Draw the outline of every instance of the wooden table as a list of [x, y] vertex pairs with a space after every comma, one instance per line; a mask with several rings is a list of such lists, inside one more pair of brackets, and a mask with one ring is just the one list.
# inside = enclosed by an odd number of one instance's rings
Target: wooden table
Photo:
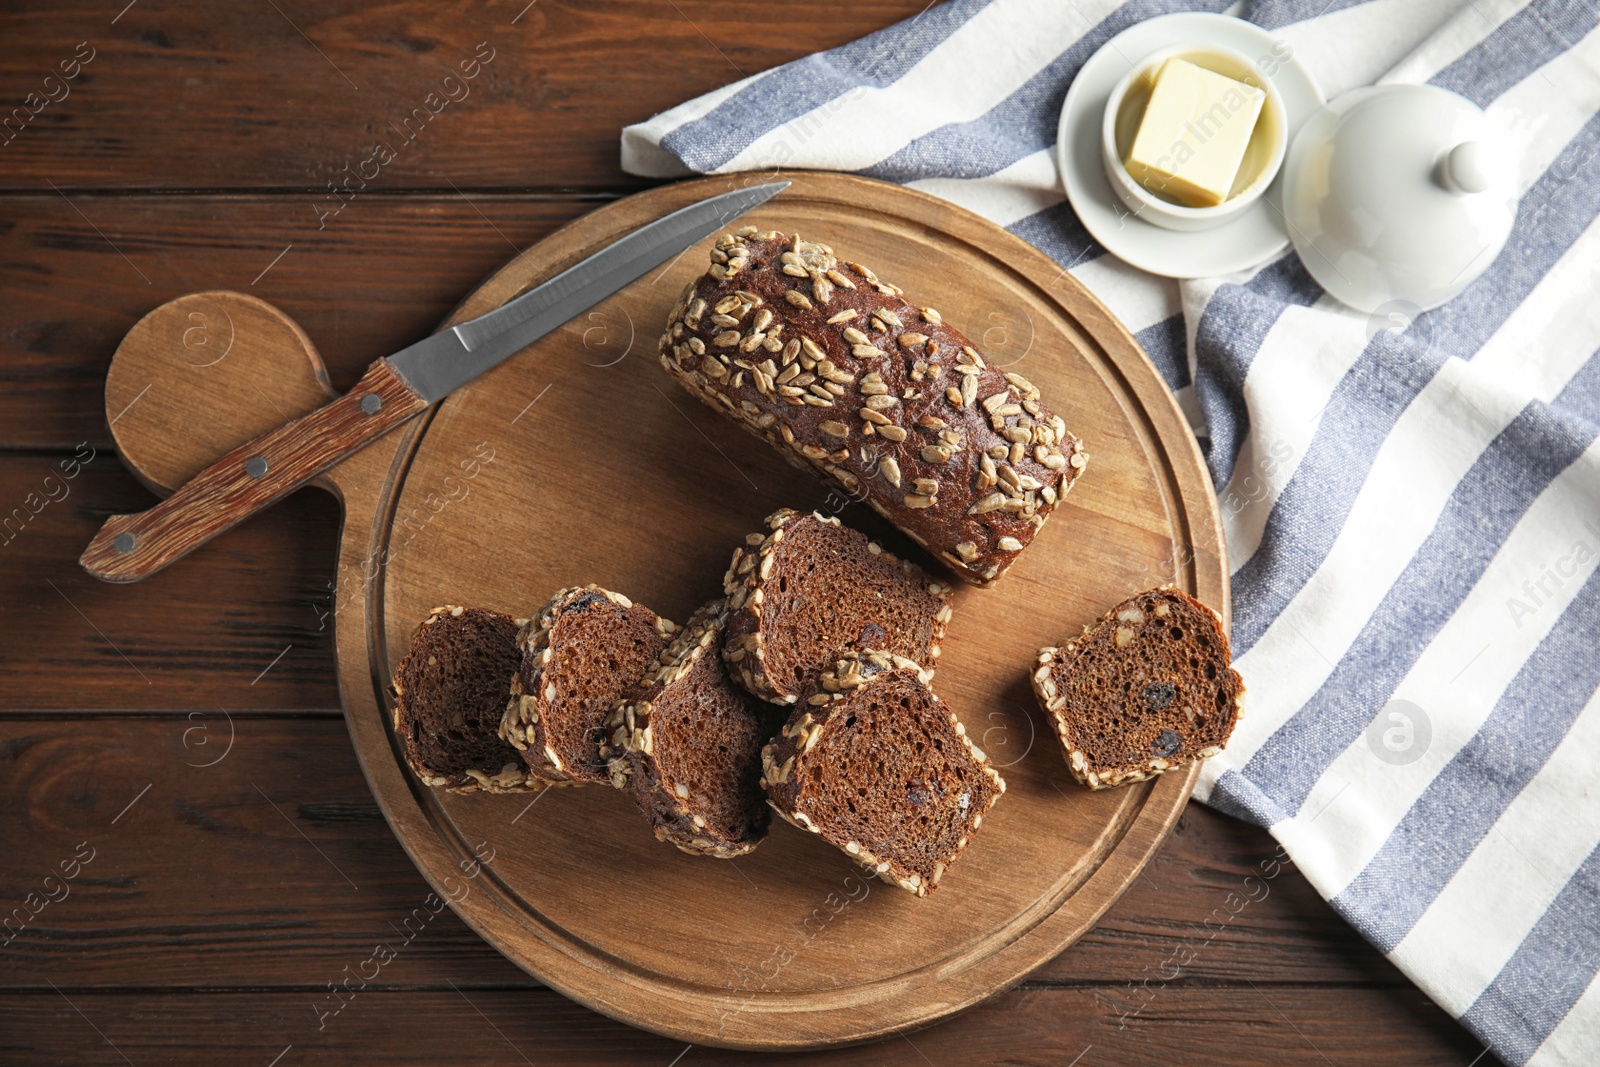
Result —
[[[0, 1063], [474, 1063], [694, 1064], [748, 1062], [744, 1055], [683, 1046], [613, 1022], [538, 986], [444, 910], [354, 997], [376, 943], [389, 942], [429, 892], [389, 832], [356, 766], [337, 701], [329, 627], [337, 505], [306, 490], [141, 586], [111, 587], [87, 578], [74, 561], [103, 516], [151, 502], [112, 452], [101, 398], [105, 366], [117, 342], [144, 311], [187, 290], [241, 288], [278, 304], [308, 329], [341, 389], [371, 360], [427, 332], [473, 284], [517, 250], [600, 203], [644, 186], [616, 166], [619, 127], [740, 77], [852, 39], [918, 11], [925, 0], [830, 0], [801, 6], [641, 0], [361, 4], [247, 0], [206, 9], [147, 0], [13, 0], [0, 26], [0, 292], [0, 581], [8, 635], [0, 647], [0, 901], [13, 917], [0, 936]], [[1194, 806], [1153, 864], [1093, 933], [1026, 983], [946, 1025], [883, 1044], [794, 1058], [832, 1064], [1489, 1064], [1495, 1060], [1342, 922], [1258, 830]], [[463, 85], [444, 78], [475, 58], [477, 75]], [[394, 157], [374, 166], [378, 138]]]

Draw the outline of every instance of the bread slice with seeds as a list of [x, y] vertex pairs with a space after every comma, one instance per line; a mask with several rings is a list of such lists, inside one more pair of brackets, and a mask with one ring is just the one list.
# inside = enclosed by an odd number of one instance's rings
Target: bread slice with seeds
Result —
[[1146, 779], [1222, 751], [1242, 713], [1243, 681], [1231, 667], [1231, 651], [1219, 617], [1209, 607], [1168, 585], [1139, 594], [1116, 606], [1064, 646], [1043, 648], [1031, 678], [1038, 700], [1055, 725], [1073, 776], [1093, 789]]
[[591, 585], [562, 589], [521, 630], [515, 639], [522, 656], [500, 727], [500, 736], [520, 751], [531, 773], [549, 784], [560, 785], [609, 781], [608, 769], [600, 751], [606, 718], [618, 700], [631, 693], [678, 629], [676, 624], [612, 591]]
[[779, 449], [790, 462], [839, 483], [945, 562], [964, 580], [983, 585], [998, 578], [1023, 551], [1075, 481], [1088, 460], [1082, 445], [1026, 377], [989, 365], [980, 352], [933, 308], [916, 306], [866, 266], [840, 258], [826, 245], [746, 226], [717, 240], [708, 272], [685, 289], [658, 344], [661, 363], [691, 394]]
[[924, 663], [931, 675], [950, 614], [949, 587], [834, 518], [780, 509], [766, 519], [767, 532], [748, 534], [745, 545], [736, 549], [724, 581], [730, 614], [724, 657], [736, 678], [747, 690], [773, 703], [790, 704], [845, 652], [874, 648]]
[[496, 734], [521, 657], [514, 640], [525, 621], [494, 611], [456, 606], [436, 607], [418, 628], [408, 652], [396, 667], [391, 688], [394, 698], [393, 727], [403, 747], [407, 764], [426, 785], [456, 792], [519, 792], [534, 786], [516, 750]]
[[835, 845], [884, 880], [923, 896], [937, 888], [948, 867], [960, 856], [1005, 787], [1004, 780], [967, 736], [964, 726], [928, 686], [928, 673], [910, 659], [879, 651], [848, 654], [820, 676], [778, 736], [762, 751], [763, 781], [773, 808], [785, 819]]
[[728, 678], [721, 657], [725, 620], [725, 602], [719, 599], [701, 607], [663, 652], [638, 692], [616, 706], [607, 724], [608, 736], [604, 746], [613, 785], [631, 796], [652, 825], [657, 838], [689, 853], [729, 859], [752, 851], [766, 835], [770, 814], [760, 782], [762, 748], [778, 727], [781, 711], [747, 694]]

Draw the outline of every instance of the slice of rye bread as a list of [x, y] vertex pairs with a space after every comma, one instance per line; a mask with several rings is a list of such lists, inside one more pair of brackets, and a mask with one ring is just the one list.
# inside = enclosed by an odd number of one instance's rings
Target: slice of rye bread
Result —
[[950, 587], [831, 517], [780, 509], [765, 520], [769, 532], [748, 534], [745, 546], [736, 549], [723, 583], [730, 611], [724, 657], [739, 683], [758, 696], [778, 704], [791, 704], [846, 652], [879, 649], [923, 663], [931, 676], [950, 614]]
[[967, 736], [964, 726], [928, 687], [929, 674], [908, 658], [877, 651], [848, 654], [822, 675], [776, 738], [763, 751], [763, 782], [773, 808], [787, 821], [821, 836], [885, 880], [922, 896], [936, 889], [947, 868], [958, 858], [1005, 787], [1004, 780]]
[[539, 784], [531, 780], [516, 750], [496, 734], [521, 657], [514, 639], [525, 621], [485, 609], [447, 606], [434, 609], [418, 628], [408, 652], [395, 669], [391, 689], [394, 696], [393, 727], [403, 745], [407, 763], [426, 785], [461, 793], [523, 791]]
[[701, 607], [663, 652], [640, 690], [616, 706], [607, 724], [608, 735], [602, 751], [608, 758], [612, 785], [630, 795], [653, 826], [656, 838], [690, 853], [728, 859], [752, 851], [767, 834], [770, 812], [760, 782], [762, 748], [779, 726], [782, 711], [747, 694], [729, 680], [720, 656], [725, 624], [725, 602], [719, 599]]
[[1096, 789], [1144, 779], [1221, 752], [1242, 713], [1243, 681], [1231, 667], [1230, 646], [1218, 616], [1207, 606], [1170, 586], [1143, 592], [1116, 606], [1062, 647], [1042, 648], [1031, 680], [1039, 701], [1056, 726], [1071, 773], [1082, 783]]
[[505, 706], [499, 734], [519, 750], [531, 773], [553, 786], [609, 781], [607, 766], [599, 751], [607, 716], [617, 701], [633, 691], [679, 627], [618, 593], [591, 585], [562, 589], [519, 631], [516, 641], [523, 657], [511, 683], [511, 698]]

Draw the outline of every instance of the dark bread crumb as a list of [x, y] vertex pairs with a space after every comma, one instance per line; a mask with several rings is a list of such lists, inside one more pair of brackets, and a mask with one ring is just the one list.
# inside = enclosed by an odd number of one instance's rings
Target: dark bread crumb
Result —
[[521, 657], [514, 640], [523, 620], [484, 609], [447, 606], [434, 609], [418, 628], [409, 651], [396, 667], [392, 688], [395, 698], [393, 724], [404, 748], [407, 763], [425, 784], [462, 793], [523, 791], [532, 787], [514, 748], [499, 737], [497, 731]]
[[736, 549], [724, 580], [730, 612], [724, 656], [737, 681], [751, 692], [774, 703], [791, 704], [846, 652], [875, 649], [901, 655], [933, 669], [950, 612], [949, 587], [833, 518], [781, 509], [767, 518], [768, 534], [749, 534], [746, 545]]
[[746, 694], [728, 679], [722, 660], [725, 601], [718, 600], [701, 607], [663, 653], [638, 693], [618, 704], [607, 723], [608, 737], [604, 749], [613, 785], [631, 795], [652, 825], [656, 837], [692, 854], [729, 858], [751, 852], [766, 835], [770, 814], [760, 782], [760, 750], [778, 727], [781, 711]]
[[1221, 751], [1241, 714], [1242, 679], [1231, 667], [1230, 645], [1217, 616], [1204, 604], [1169, 586], [1139, 594], [1116, 606], [1064, 647], [1041, 649], [1032, 680], [1039, 701], [1056, 726], [1073, 776], [1094, 789], [1148, 778]]
[[515, 672], [499, 733], [520, 752], [530, 772], [549, 784], [560, 785], [608, 781], [607, 765], [600, 752], [606, 717], [617, 701], [633, 691], [678, 627], [622, 595], [591, 585], [560, 590], [520, 632], [515, 640], [522, 653], [520, 668]]
[[787, 820], [835, 845], [881, 878], [921, 896], [933, 891], [1005, 788], [1004, 781], [967, 737], [965, 728], [928, 687], [928, 674], [910, 659], [877, 651], [847, 655], [821, 676], [776, 738], [763, 751], [763, 781], [773, 808]]

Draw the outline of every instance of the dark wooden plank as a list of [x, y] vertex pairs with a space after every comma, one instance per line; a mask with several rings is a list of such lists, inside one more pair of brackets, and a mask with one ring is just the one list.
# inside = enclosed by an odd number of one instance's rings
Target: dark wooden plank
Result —
[[[291, 719], [220, 715], [0, 719], [0, 809], [26, 814], [0, 825], [0, 900], [15, 908], [86, 841], [96, 854], [63, 900], [46, 904], [0, 955], [0, 987], [40, 988], [46, 980], [73, 987], [316, 986], [362, 958], [425, 900], [429, 889], [397, 845], [359, 773], [343, 723], [335, 718]], [[1403, 990], [1406, 980], [1335, 916], [1291, 867], [1260, 883], [1271, 890], [1235, 913], [1208, 944], [1204, 919], [1275, 849], [1263, 831], [1194, 806], [1156, 861], [1089, 935], [1036, 976], [1036, 983], [1098, 984], [1130, 1003], [1163, 981], [1352, 984]], [[423, 985], [532, 983], [446, 910], [385, 971], [385, 982]], [[1170, 960], [1185, 946], [1194, 960], [1176, 974]]]
[[[234, 188], [289, 187], [306, 190], [293, 207], [309, 219], [326, 185], [366, 171], [368, 192], [413, 187], [610, 188], [640, 184], [623, 176], [617, 160], [620, 128], [743, 77], [848, 41], [923, 10], [927, 0], [836, 0], [811, 4], [776, 18], [758, 6], [738, 10], [707, 0], [538, 0], [495, 0], [463, 6], [411, 1], [378, 5], [323, 1], [229, 6], [224, 18], [208, 8], [139, 3], [113, 2], [18, 0], [0, 19], [0, 115], [12, 121], [0, 138], [0, 187]], [[381, 140], [393, 156], [379, 167], [372, 150]], [[478, 64], [472, 80], [460, 80], [462, 62]], [[425, 113], [406, 132], [399, 127], [418, 107]]]
[[[553, 992], [523, 990], [359, 991], [337, 1015], [321, 1015], [339, 1004], [330, 993], [111, 994], [63, 989], [0, 997], [0, 1055], [7, 1064], [108, 1063], [249, 1064], [538, 1064], [688, 1067], [752, 1063], [752, 1054], [690, 1046], [628, 1028], [577, 1006]], [[1066, 1067], [1129, 1067], [1168, 1063], [1197, 1067], [1280, 1067], [1285, 1064], [1354, 1064], [1402, 1067], [1495, 1067], [1499, 1062], [1465, 1032], [1416, 990], [1240, 987], [1169, 989], [1139, 1017], [1092, 989], [1018, 989], [939, 1026], [869, 1045], [783, 1057], [782, 1063], [809, 1067], [859, 1065]]]
[[282, 197], [72, 197], [52, 195], [0, 198], [0, 341], [0, 447], [69, 448], [86, 439], [100, 446], [109, 441], [103, 391], [106, 365], [125, 334], [147, 311], [181, 294], [206, 289], [239, 289], [274, 303], [298, 321], [319, 348], [335, 386], [350, 387], [368, 363], [424, 336], [486, 275], [528, 244], [593, 207], [595, 200], [450, 196], [358, 201], [320, 232], [302, 202]]
[[338, 709], [330, 616], [339, 505], [319, 489], [304, 489], [153, 578], [133, 586], [110, 585], [88, 577], [76, 560], [107, 514], [147, 508], [157, 499], [124, 471], [114, 453], [89, 445], [64, 455], [0, 455], [0, 597], [12, 619], [0, 651], [0, 709], [62, 709], [75, 719], [75, 708], [151, 709]]

